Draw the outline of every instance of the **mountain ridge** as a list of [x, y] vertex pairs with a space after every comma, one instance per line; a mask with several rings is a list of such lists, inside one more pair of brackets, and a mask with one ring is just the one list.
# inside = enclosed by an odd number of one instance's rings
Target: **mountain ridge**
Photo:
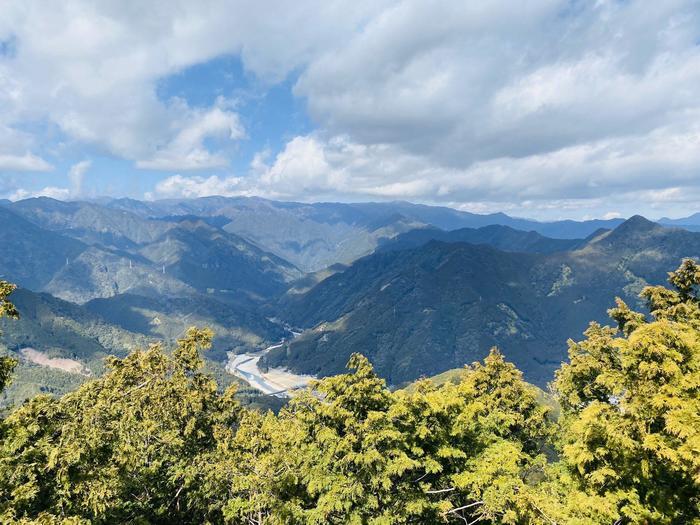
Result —
[[281, 306], [290, 322], [308, 330], [303, 335], [267, 355], [267, 366], [287, 366], [300, 373], [333, 374], [340, 370], [345, 359], [354, 351], [364, 352], [391, 383], [398, 385], [424, 374], [432, 375], [482, 358], [491, 346], [498, 345], [532, 382], [544, 387], [566, 354], [566, 340], [574, 334], [582, 333], [590, 320], [608, 323], [607, 309], [613, 306], [617, 294], [636, 307], [640, 306], [638, 294], [645, 285], [665, 283], [669, 268], [675, 268], [683, 257], [700, 256], [700, 234], [677, 228], [667, 228], [634, 216], [614, 230], [592, 237], [572, 251], [545, 253], [508, 253], [483, 244], [449, 243], [434, 240], [410, 249], [374, 253], [324, 280], [305, 293], [285, 298]]

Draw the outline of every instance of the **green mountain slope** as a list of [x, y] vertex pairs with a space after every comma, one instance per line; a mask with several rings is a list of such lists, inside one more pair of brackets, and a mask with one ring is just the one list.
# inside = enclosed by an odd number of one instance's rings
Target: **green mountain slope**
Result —
[[55, 273], [64, 267], [69, 262], [75, 259], [86, 247], [83, 243], [67, 237], [40, 228], [4, 207], [0, 207], [0, 264], [0, 278], [13, 281], [19, 285], [35, 289], [40, 289], [50, 281]]
[[[7, 250], [0, 265], [7, 278], [36, 290], [45, 290], [59, 297], [78, 303], [128, 293], [153, 297], [183, 297], [198, 292], [213, 293], [225, 301], [263, 301], [286, 291], [290, 283], [303, 274], [293, 265], [238, 236], [220, 229], [229, 219], [211, 221], [212, 217], [165, 221], [145, 217], [127, 210], [115, 209], [95, 203], [79, 202], [63, 202], [47, 198], [33, 198], [9, 204], [0, 209], [7, 226], [0, 236]], [[22, 261], [37, 261], [33, 266]]]
[[[74, 388], [88, 377], [101, 374], [104, 366], [103, 359], [108, 355], [123, 356], [134, 348], [146, 346], [155, 339], [112, 325], [101, 317], [80, 306], [56, 298], [46, 293], [35, 293], [25, 289], [17, 289], [11, 297], [21, 314], [20, 320], [0, 319], [0, 330], [2, 334], [0, 345], [2, 352], [8, 352], [20, 361], [11, 387], [3, 393], [0, 404], [9, 404], [17, 402], [41, 392], [61, 394]], [[79, 372], [62, 370], [59, 366], [41, 366], [30, 361], [23, 352], [30, 348], [47, 359], [69, 359], [80, 364], [83, 370]]]
[[190, 326], [207, 326], [213, 329], [215, 333], [212, 350], [206, 355], [211, 359], [217, 361], [225, 360], [227, 351], [251, 351], [260, 350], [281, 339], [286, 335], [286, 330], [278, 324], [271, 322], [249, 305], [241, 306], [224, 303], [203, 295], [193, 295], [185, 298], [171, 297], [147, 297], [129, 294], [123, 294], [105, 299], [97, 299], [86, 303], [85, 308], [109, 322], [124, 329], [161, 340], [172, 341], [182, 336], [184, 330]]
[[154, 241], [174, 226], [167, 222], [147, 219], [124, 210], [118, 210], [88, 202], [65, 202], [45, 197], [37, 197], [16, 202], [11, 205], [12, 210], [38, 226], [82, 241], [87, 244], [98, 244], [115, 249], [129, 249], [139, 245]]
[[75, 259], [61, 268], [42, 289], [60, 298], [81, 304], [93, 299], [110, 297], [124, 293], [136, 293], [153, 296], [185, 296], [195, 292], [194, 288], [168, 274], [155, 264], [151, 262], [124, 252], [116, 252], [92, 246], [86, 249]]
[[377, 251], [402, 250], [419, 247], [432, 240], [451, 243], [458, 242], [464, 242], [472, 244], [487, 244], [503, 251], [529, 253], [551, 253], [571, 250], [582, 245], [584, 241], [580, 239], [557, 239], [545, 237], [534, 231], [523, 231], [500, 225], [491, 225], [475, 229], [471, 227], [448, 231], [432, 228], [424, 228], [408, 231], [382, 243]]
[[183, 221], [153, 243], [148, 244], [140, 249], [140, 253], [155, 264], [164, 268], [166, 273], [202, 292], [210, 291], [225, 296], [245, 296], [258, 300], [281, 294], [288, 288], [290, 282], [301, 277], [303, 273], [286, 261], [261, 249], [238, 236], [213, 227], [202, 221]]
[[324, 375], [339, 373], [351, 353], [358, 350], [369, 356], [382, 375], [397, 385], [423, 375], [432, 375], [483, 358], [490, 346], [497, 345], [521, 368], [528, 380], [543, 387], [566, 354], [566, 339], [583, 331], [591, 319], [607, 322], [606, 312], [617, 294], [634, 305], [642, 286], [665, 282], [667, 269], [676, 266], [681, 258], [700, 255], [700, 235], [680, 229], [665, 228], [635, 216], [611, 232], [601, 232], [575, 251], [546, 254], [505, 253], [488, 246], [432, 241], [415, 249], [378, 253], [360, 260], [342, 272], [328, 278], [304, 294], [288, 297], [283, 309], [290, 323], [310, 329], [294, 341], [267, 356], [269, 366], [288, 366], [300, 372]]
[[106, 202], [106, 206], [148, 217], [166, 217], [171, 221], [175, 215], [226, 218], [230, 221], [224, 229], [252, 241], [261, 247], [291, 262], [304, 271], [314, 272], [337, 263], [347, 264], [373, 251], [380, 243], [417, 227], [431, 226], [445, 230], [501, 225], [525, 231], [535, 231], [546, 236], [565, 239], [584, 238], [600, 228], [611, 228], [621, 224], [621, 219], [585, 221], [562, 221], [545, 223], [524, 219], [513, 218], [501, 213], [482, 215], [441, 207], [421, 205], [403, 202], [369, 203], [303, 203], [271, 201], [259, 198], [244, 198], [206, 197], [197, 199], [153, 201], [148, 203], [126, 199], [118, 199]]
[[[204, 298], [195, 304], [189, 299], [159, 300], [123, 295], [109, 299], [97, 300], [82, 306], [58, 299], [46, 293], [35, 293], [25, 289], [18, 289], [11, 296], [21, 315], [19, 320], [0, 319], [0, 355], [10, 355], [19, 361], [10, 387], [0, 394], [0, 407], [15, 405], [40, 393], [61, 395], [76, 388], [85, 381], [101, 374], [104, 369], [104, 358], [109, 355], [124, 356], [135, 348], [145, 348], [152, 342], [164, 340], [167, 345], [183, 334], [183, 327], [195, 325], [213, 327], [216, 332], [213, 349], [207, 353], [207, 370], [216, 376], [220, 386], [224, 387], [232, 383], [240, 383], [238, 398], [246, 405], [278, 409], [280, 400], [263, 396], [224, 371], [222, 362], [226, 357], [226, 351], [244, 348], [248, 350], [258, 349], [280, 339], [285, 335], [284, 329], [252, 313], [236, 311], [229, 306]], [[156, 318], [158, 323], [148, 323]]]
[[24, 347], [31, 347], [41, 351], [55, 350], [59, 356], [77, 359], [87, 364], [93, 359], [109, 353], [123, 355], [134, 348], [143, 346], [152, 339], [113, 325], [100, 316], [83, 307], [54, 297], [45, 293], [35, 293], [25, 289], [17, 289], [11, 299], [21, 313], [20, 320], [1, 319], [0, 326], [3, 334], [1, 342], [11, 350], [16, 351]]

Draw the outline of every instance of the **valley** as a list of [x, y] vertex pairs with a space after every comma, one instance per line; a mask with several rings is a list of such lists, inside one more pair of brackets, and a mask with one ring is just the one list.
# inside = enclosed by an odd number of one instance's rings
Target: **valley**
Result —
[[[22, 377], [39, 376], [38, 368], [55, 362], [69, 365], [50, 374], [68, 374], [56, 384], [74, 385], [85, 369], [100, 375], [106, 355], [122, 355], [160, 340], [169, 349], [190, 325], [211, 327], [216, 334], [206, 359], [268, 396], [286, 397], [313, 378], [341, 373], [353, 352], [364, 353], [391, 386], [396, 387], [479, 360], [495, 345], [523, 371], [527, 380], [545, 389], [567, 352], [567, 339], [581, 334], [592, 320], [608, 324], [607, 312], [617, 295], [639, 309], [638, 294], [645, 285], [664, 283], [667, 271], [685, 257], [700, 257], [700, 236], [692, 227], [663, 226], [637, 216], [626, 220], [538, 223], [501, 214], [481, 215], [407, 203], [321, 204], [284, 203], [256, 198], [209, 198], [144, 202], [122, 199], [91, 202], [64, 202], [41, 198], [1, 204], [0, 215], [6, 227], [1, 231], [0, 276], [21, 286], [14, 296], [23, 318], [17, 323], [2, 321], [4, 352], [22, 356], [31, 366]], [[42, 388], [63, 392], [50, 378], [14, 387], [30, 393]], [[292, 338], [287, 323], [304, 331]]]
[[294, 374], [283, 368], [269, 369], [262, 371], [259, 366], [261, 358], [274, 349], [284, 347], [284, 342], [269, 346], [265, 350], [256, 353], [230, 354], [226, 367], [226, 371], [245, 381], [250, 385], [267, 395], [285, 398], [291, 397], [295, 390], [306, 387], [316, 377], [315, 376]]
[[628, 1], [237, 1], [0, 0], [0, 525], [700, 525], [700, 0]]

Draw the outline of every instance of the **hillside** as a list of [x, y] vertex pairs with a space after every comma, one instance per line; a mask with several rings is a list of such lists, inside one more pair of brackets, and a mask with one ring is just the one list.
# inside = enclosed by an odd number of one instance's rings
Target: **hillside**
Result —
[[0, 278], [11, 280], [19, 285], [35, 289], [40, 289], [50, 281], [54, 274], [75, 258], [87, 248], [84, 244], [76, 240], [40, 228], [4, 207], [0, 207], [0, 221], [2, 225], [0, 233]]
[[223, 295], [243, 296], [258, 300], [281, 294], [288, 288], [290, 282], [301, 277], [302, 273], [294, 266], [281, 258], [266, 252], [241, 237], [215, 228], [200, 220], [182, 222], [155, 241], [142, 247], [138, 252], [155, 264], [163, 268], [166, 273], [202, 292], [210, 291]]
[[540, 222], [510, 217], [502, 213], [480, 215], [445, 207], [421, 205], [402, 201], [381, 203], [304, 203], [272, 201], [255, 197], [204, 197], [195, 199], [176, 199], [144, 202], [127, 199], [108, 200], [103, 204], [114, 209], [136, 214], [144, 218], [160, 218], [171, 220], [178, 216], [214, 217], [219, 221], [223, 218], [229, 219], [225, 229], [255, 243], [265, 250], [276, 254], [306, 272], [315, 272], [337, 263], [347, 264], [370, 253], [380, 244], [407, 231], [428, 226], [444, 230], [500, 225], [524, 231], [535, 231], [545, 236], [562, 239], [582, 239], [601, 228], [613, 228], [621, 223], [622, 219], [579, 221]]
[[117, 252], [90, 245], [80, 255], [58, 270], [47, 284], [40, 289], [66, 300], [81, 304], [96, 298], [106, 298], [125, 293], [135, 293], [150, 296], [186, 296], [194, 293], [196, 289], [168, 274], [151, 261], [125, 252]]
[[154, 241], [174, 226], [164, 221], [149, 220], [124, 210], [118, 210], [88, 202], [65, 202], [45, 197], [38, 197], [11, 203], [10, 209], [40, 227], [80, 240], [87, 244], [95, 244], [118, 249], [129, 249], [139, 245]]
[[[171, 343], [191, 324], [211, 327], [217, 332], [208, 359], [221, 362], [227, 358], [226, 352], [259, 350], [281, 339], [287, 333], [283, 327], [268, 320], [260, 305], [283, 294], [302, 273], [293, 265], [240, 237], [219, 228], [223, 223], [212, 218], [188, 217], [161, 221], [94, 203], [56, 201], [47, 197], [2, 204], [0, 211], [3, 227], [0, 231], [0, 278], [19, 284], [25, 288], [16, 294], [22, 320], [7, 327], [4, 339], [10, 351], [16, 353], [25, 349], [37, 362], [52, 363], [52, 359], [69, 359], [68, 369], [86, 369], [98, 374], [104, 356], [109, 353], [124, 353], [146, 341], [158, 339]], [[57, 393], [76, 386], [82, 379], [57, 367], [41, 366], [23, 357], [15, 386], [7, 395], [19, 400], [41, 389]]]
[[264, 315], [249, 305], [241, 306], [222, 302], [205, 295], [193, 295], [185, 298], [147, 297], [129, 294], [122, 294], [109, 298], [92, 300], [84, 305], [86, 309], [118, 327], [147, 336], [168, 341], [172, 341], [181, 336], [186, 328], [193, 325], [210, 327], [215, 333], [212, 351], [206, 355], [217, 362], [225, 360], [227, 351], [252, 351], [259, 350], [283, 338], [287, 331], [281, 326], [268, 320]]
[[[284, 329], [250, 312], [235, 310], [231, 307], [205, 298], [195, 303], [188, 299], [168, 301], [123, 295], [110, 299], [93, 301], [83, 306], [58, 299], [46, 293], [35, 293], [25, 289], [18, 289], [12, 295], [12, 300], [20, 312], [20, 320], [0, 319], [0, 355], [10, 355], [19, 361], [11, 386], [0, 394], [0, 408], [17, 404], [40, 393], [46, 393], [59, 396], [73, 390], [85, 381], [101, 375], [104, 370], [104, 358], [109, 355], [123, 357], [136, 348], [145, 348], [155, 341], [165, 341], [166, 345], [183, 335], [183, 328], [195, 325], [212, 327], [216, 333], [212, 348], [207, 354], [206, 370], [215, 376], [222, 387], [239, 382], [236, 378], [226, 373], [220, 363], [226, 359], [226, 352], [231, 350], [260, 348], [280, 339], [285, 335]], [[242, 383], [237, 396], [245, 406], [279, 409], [281, 400], [264, 395]]]
[[700, 234], [659, 226], [641, 217], [633, 217], [611, 232], [601, 232], [573, 251], [547, 254], [525, 254], [500, 251], [489, 246], [432, 241], [414, 249], [377, 253], [360, 260], [344, 271], [328, 278], [304, 294], [287, 298], [283, 308], [289, 322], [310, 329], [291, 343], [267, 356], [269, 366], [289, 366], [295, 371], [324, 375], [338, 373], [353, 350], [366, 353], [382, 375], [395, 385], [423, 375], [432, 375], [482, 358], [490, 346], [497, 345], [518, 365], [529, 381], [543, 387], [566, 355], [566, 339], [582, 332], [590, 320], [607, 321], [606, 311], [617, 294], [636, 307], [638, 294], [644, 285], [664, 283], [669, 270], [684, 257], [697, 257], [700, 253]]
[[500, 225], [489, 225], [477, 229], [471, 228], [464, 228], [448, 231], [435, 228], [427, 228], [415, 229], [397, 236], [384, 242], [379, 246], [378, 251], [401, 250], [419, 247], [432, 240], [451, 243], [462, 242], [473, 244], [485, 244], [504, 251], [528, 253], [551, 253], [571, 250], [585, 243], [580, 239], [556, 239], [546, 237], [534, 231], [523, 231]]
[[[301, 276], [301, 272], [291, 264], [236, 235], [220, 229], [228, 220], [223, 223], [191, 216], [186, 221], [175, 217], [170, 221], [147, 218], [127, 210], [115, 209], [94, 203], [78, 202], [63, 202], [47, 198], [34, 198], [13, 203], [10, 208], [25, 219], [24, 224], [34, 227], [34, 237], [58, 239], [54, 244], [70, 239], [77, 247], [55, 268], [46, 268], [41, 286], [32, 286], [81, 304], [95, 298], [103, 298], [127, 292], [149, 296], [183, 296], [196, 292], [206, 292], [211, 289], [229, 299], [234, 295], [254, 300], [263, 300], [287, 290], [288, 283]], [[17, 238], [7, 239], [7, 246], [15, 247]]]
[[[155, 339], [120, 328], [80, 306], [56, 298], [46, 293], [35, 293], [25, 289], [18, 289], [12, 295], [12, 300], [22, 315], [19, 320], [0, 319], [0, 330], [2, 334], [0, 349], [19, 359], [20, 363], [12, 385], [2, 396], [0, 404], [10, 404], [32, 396], [40, 392], [60, 394], [73, 389], [88, 377], [93, 377], [102, 373], [104, 366], [103, 358], [109, 355], [123, 356], [133, 349], [146, 346]], [[78, 364], [82, 372], [63, 369], [59, 366], [41, 366], [30, 361], [24, 353], [27, 348], [33, 350], [47, 362], [58, 359], [69, 360]]]
[[[171, 340], [180, 334], [188, 320], [216, 329], [214, 357], [223, 361], [226, 351], [258, 350], [284, 337], [285, 331], [271, 316], [308, 330], [286, 348], [269, 354], [266, 363], [324, 375], [341, 371], [351, 351], [366, 351], [391, 383], [399, 384], [423, 374], [433, 374], [479, 359], [490, 345], [500, 345], [534, 383], [545, 384], [562, 358], [567, 336], [581, 332], [589, 319], [603, 320], [615, 294], [632, 301], [645, 284], [664, 282], [667, 270], [682, 257], [700, 255], [696, 234], [683, 229], [668, 229], [635, 216], [612, 230], [598, 228], [618, 221], [540, 223], [512, 218], [504, 214], [480, 215], [455, 210], [400, 202], [347, 204], [275, 202], [257, 198], [209, 198], [144, 202], [123, 199], [94, 202], [63, 202], [42, 198], [2, 204], [0, 211], [7, 227], [0, 234], [5, 249], [0, 257], [1, 275], [32, 290], [80, 304], [115, 327], [146, 336]], [[584, 232], [588, 238], [551, 238], [538, 233], [549, 228], [559, 235]], [[318, 271], [305, 274], [291, 260]]]

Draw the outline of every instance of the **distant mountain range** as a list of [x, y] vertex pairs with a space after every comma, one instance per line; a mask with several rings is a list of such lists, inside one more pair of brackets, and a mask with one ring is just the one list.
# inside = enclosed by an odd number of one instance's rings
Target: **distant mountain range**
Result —
[[672, 226], [676, 226], [693, 231], [700, 231], [700, 213], [696, 213], [687, 217], [676, 219], [670, 219], [666, 217], [659, 219], [658, 223], [665, 225]]
[[400, 384], [424, 374], [431, 375], [482, 357], [496, 343], [522, 368], [528, 379], [543, 386], [566, 352], [565, 338], [578, 336], [590, 319], [606, 320], [605, 313], [616, 293], [633, 302], [644, 283], [661, 283], [683, 256], [700, 256], [699, 235], [688, 231], [700, 227], [698, 215], [674, 221], [685, 228], [665, 228], [644, 219], [540, 222], [497, 214], [483, 215], [404, 202], [343, 204], [278, 202], [257, 198], [209, 198], [145, 202], [128, 199], [101, 199], [89, 202], [63, 202], [47, 198], [0, 202], [0, 278], [20, 284], [18, 305], [25, 318], [19, 323], [3, 323], [4, 345], [13, 353], [26, 347], [77, 360], [95, 370], [104, 355], [159, 339], [173, 341], [190, 324], [213, 326], [217, 334], [210, 358], [221, 363], [228, 352], [262, 349], [289, 335], [285, 323], [307, 329], [302, 336], [267, 356], [266, 364], [323, 375], [340, 372], [352, 351], [367, 353], [392, 384]]
[[[61, 304], [71, 304], [73, 308], [60, 315], [47, 312], [43, 319], [74, 319], [90, 316], [97, 316], [104, 325], [149, 337], [170, 340], [177, 338], [190, 323], [211, 326], [216, 329], [215, 357], [223, 361], [226, 350], [258, 349], [279, 340], [286, 332], [281, 326], [268, 320], [260, 310], [261, 304], [284, 293], [292, 283], [303, 275], [296, 267], [240, 237], [198, 219], [163, 221], [151, 219], [92, 203], [66, 203], [40, 197], [0, 206], [0, 246], [0, 278], [14, 282], [29, 291], [40, 292]], [[48, 337], [36, 339], [36, 327], [23, 322], [8, 324], [5, 338], [15, 350], [25, 341], [41, 350], [63, 350], [66, 357], [84, 357], [80, 348], [88, 348], [82, 343], [59, 338], [51, 343]]]
[[[365, 352], [388, 382], [398, 385], [424, 375], [432, 375], [482, 358], [496, 344], [523, 371], [527, 379], [543, 387], [566, 356], [566, 339], [579, 337], [591, 319], [607, 323], [606, 310], [612, 306], [616, 294], [638, 308], [638, 294], [645, 285], [665, 283], [668, 271], [676, 268], [682, 257], [700, 257], [700, 234], [681, 229], [664, 227], [635, 216], [612, 230], [600, 231], [586, 240], [573, 242], [569, 251], [526, 233], [501, 228], [448, 232], [429, 230], [406, 234], [411, 243], [399, 236], [395, 242], [406, 249], [383, 249], [358, 261], [345, 270], [326, 279], [304, 294], [289, 296], [282, 302], [286, 320], [308, 330], [299, 338], [267, 355], [267, 366], [287, 366], [300, 372], [328, 375], [340, 372], [352, 351]], [[521, 253], [505, 249], [504, 232]], [[480, 244], [466, 244], [463, 239], [478, 240]], [[490, 241], [486, 233], [494, 233]]]
[[[431, 227], [417, 229], [398, 235], [392, 239], [384, 240], [377, 249], [377, 251], [389, 251], [404, 250], [419, 247], [432, 240], [441, 241], [451, 243], [460, 242], [474, 244], [486, 244], [505, 251], [528, 253], [551, 253], [570, 250], [574, 249], [585, 244], [586, 240], [582, 239], [557, 239], [546, 237], [534, 231], [525, 232], [501, 225], [491, 225], [478, 228], [463, 228], [450, 231], [446, 231]], [[605, 230], [598, 230], [591, 235], [595, 236], [598, 233]]]
[[145, 217], [159, 218], [185, 215], [229, 220], [222, 228], [239, 235], [291, 262], [304, 271], [317, 271], [336, 263], [347, 264], [373, 251], [381, 241], [416, 228], [430, 226], [444, 230], [501, 225], [524, 231], [534, 231], [546, 236], [562, 239], [584, 238], [600, 228], [613, 228], [621, 223], [623, 219], [576, 221], [539, 222], [525, 219], [514, 218], [502, 213], [482, 215], [456, 210], [451, 208], [422, 205], [405, 202], [371, 203], [301, 203], [272, 201], [259, 198], [244, 198], [205, 197], [196, 199], [145, 202], [128, 199], [105, 200], [102, 204], [113, 209], [126, 211]]

